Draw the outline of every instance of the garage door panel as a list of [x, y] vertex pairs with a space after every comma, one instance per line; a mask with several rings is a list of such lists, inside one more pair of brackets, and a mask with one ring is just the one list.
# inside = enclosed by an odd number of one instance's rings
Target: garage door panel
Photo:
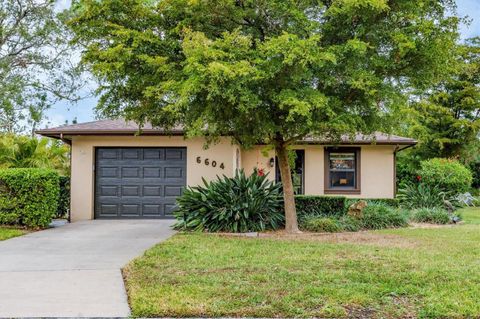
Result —
[[98, 152], [98, 158], [99, 160], [110, 159], [110, 160], [119, 158], [119, 150], [117, 149], [104, 149], [100, 152]]
[[118, 204], [114, 204], [102, 203], [100, 206], [101, 211], [103, 215], [108, 216], [117, 216], [118, 214]]
[[160, 218], [171, 217], [174, 209], [176, 197], [181, 195], [186, 184], [186, 148], [98, 148], [96, 152], [96, 173], [95, 218]]
[[122, 196], [132, 196], [136, 197], [141, 196], [140, 188], [141, 187], [137, 185], [135, 186], [122, 186]]
[[144, 159], [147, 160], [164, 160], [165, 158], [165, 150], [163, 149], [144, 149]]
[[124, 149], [122, 152], [122, 159], [125, 160], [138, 160], [142, 159], [142, 150], [140, 149]]
[[164, 192], [166, 197], [168, 196], [172, 197], [170, 196], [176, 197], [181, 195], [182, 193], [183, 187], [179, 186], [165, 186], [165, 192]]
[[151, 185], [145, 186], [144, 184], [143, 189], [143, 195], [144, 197], [153, 196], [163, 196], [162, 194], [162, 190], [163, 186], [159, 185]]
[[117, 167], [103, 167], [98, 171], [100, 177], [109, 178], [116, 178], [120, 177], [120, 169]]
[[184, 152], [180, 149], [167, 149], [165, 153], [165, 159], [168, 160], [180, 160], [184, 159]]
[[168, 179], [177, 178], [181, 178], [183, 177], [182, 172], [183, 174], [183, 168], [179, 167], [166, 167], [164, 173], [165, 171], [165, 178], [170, 178]]
[[162, 169], [159, 167], [143, 167], [143, 177], [146, 178], [161, 178], [162, 176]]
[[116, 186], [103, 185], [99, 187], [99, 196], [110, 196], [117, 197], [119, 194], [118, 190], [119, 188], [120, 187]]

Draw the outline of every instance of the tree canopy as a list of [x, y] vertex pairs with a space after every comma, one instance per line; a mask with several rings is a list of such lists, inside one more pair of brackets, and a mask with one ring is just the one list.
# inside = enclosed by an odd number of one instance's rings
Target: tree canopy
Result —
[[70, 34], [63, 21], [66, 17], [66, 13], [56, 13], [54, 0], [0, 0], [0, 132], [15, 132], [22, 131], [27, 127], [33, 131], [37, 123], [44, 119], [45, 111], [56, 101], [60, 99], [74, 100], [78, 98], [78, 88], [83, 84], [78, 81], [79, 71], [72, 62], [75, 49], [69, 42]]
[[100, 111], [109, 116], [123, 116], [141, 123], [148, 121], [156, 126], [171, 127], [176, 124], [183, 124], [189, 136], [203, 135], [213, 142], [217, 137], [228, 134], [245, 147], [261, 142], [274, 146], [278, 157], [284, 190], [287, 230], [296, 231], [296, 219], [287, 150], [290, 145], [308, 135], [327, 137], [335, 141], [345, 134], [370, 133], [375, 130], [391, 131], [390, 110], [405, 102], [405, 95], [415, 88], [424, 88], [440, 79], [450, 71], [448, 67], [457, 36], [458, 18], [449, 14], [454, 8], [454, 0], [219, 0], [170, 0], [154, 1], [132, 0], [77, 0], [73, 6], [73, 18], [70, 23], [78, 42], [87, 45], [82, 58], [100, 82]]
[[455, 68], [450, 75], [431, 90], [423, 94], [423, 99], [417, 102], [412, 103], [410, 119], [412, 123], [409, 130], [409, 134], [417, 138], [420, 143], [414, 153], [424, 159], [439, 157], [449, 158], [456, 157], [466, 157], [471, 160], [470, 148], [478, 141], [480, 130], [480, 38], [469, 39], [465, 44], [459, 45], [456, 54]]

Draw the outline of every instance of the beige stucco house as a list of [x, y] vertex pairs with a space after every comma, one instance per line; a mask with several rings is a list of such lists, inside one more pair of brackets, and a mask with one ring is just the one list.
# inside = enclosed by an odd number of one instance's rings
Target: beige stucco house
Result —
[[[194, 186], [202, 183], [202, 178], [210, 180], [219, 175], [233, 176], [236, 170], [242, 168], [249, 174], [256, 168], [266, 173], [270, 179], [279, 179], [273, 150], [265, 151], [264, 145], [245, 150], [232, 143], [231, 138], [225, 137], [205, 150], [203, 138], [185, 139], [181, 129], [172, 130], [167, 136], [161, 129], [145, 126], [140, 133], [136, 124], [119, 120], [103, 120], [94, 122], [62, 126], [36, 131], [41, 135], [60, 139], [71, 145], [71, 221], [99, 218], [169, 218], [177, 197], [185, 186]], [[297, 194], [316, 195], [342, 195], [358, 198], [393, 198], [395, 194], [395, 156], [397, 152], [415, 144], [415, 140], [376, 132], [373, 136], [358, 135], [354, 141], [346, 140], [338, 145], [331, 145], [327, 142], [312, 138], [306, 139], [295, 145], [296, 157], [294, 172], [294, 183]]]

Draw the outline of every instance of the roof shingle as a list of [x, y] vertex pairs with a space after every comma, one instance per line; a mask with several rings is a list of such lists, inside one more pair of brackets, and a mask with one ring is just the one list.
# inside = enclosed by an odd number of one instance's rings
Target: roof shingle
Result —
[[[132, 121], [126, 121], [122, 119], [115, 120], [103, 120], [62, 126], [37, 130], [36, 133], [44, 136], [56, 138], [64, 138], [68, 136], [85, 135], [133, 135], [137, 134], [144, 135], [165, 135], [169, 134], [178, 135], [183, 135], [183, 127], [176, 127], [169, 131], [159, 128], [153, 128], [151, 124], [146, 123], [139, 132], [139, 125]], [[417, 143], [414, 139], [378, 132], [369, 135], [357, 134], [353, 141], [347, 135], [342, 138], [341, 144], [381, 144], [404, 145], [413, 145]], [[329, 144], [331, 141], [316, 137], [306, 137], [299, 143], [316, 144]]]

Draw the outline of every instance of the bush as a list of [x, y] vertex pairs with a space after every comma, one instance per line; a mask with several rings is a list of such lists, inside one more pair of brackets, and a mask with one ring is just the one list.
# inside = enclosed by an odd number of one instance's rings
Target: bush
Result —
[[339, 221], [333, 218], [313, 216], [308, 216], [300, 225], [302, 229], [307, 231], [316, 232], [339, 232], [343, 230], [343, 229]]
[[480, 189], [480, 161], [475, 161], [477, 162], [473, 162], [469, 165], [472, 173], [472, 187], [477, 188], [475, 189]]
[[400, 203], [398, 198], [367, 198], [369, 199], [361, 198], [348, 198], [346, 201], [346, 209], [348, 210], [349, 207], [353, 204], [361, 200], [365, 201], [369, 205], [381, 204], [396, 208], [397, 207], [399, 207]]
[[426, 183], [418, 183], [414, 184], [408, 184], [403, 186], [398, 192], [397, 198], [399, 199], [401, 206], [407, 208], [411, 209], [420, 208], [440, 208], [444, 207], [444, 201], [447, 200], [454, 202], [454, 201], [450, 195], [450, 193], [442, 191], [439, 186], [424, 184]]
[[190, 187], [177, 199], [178, 208], [174, 213], [177, 219], [174, 228], [178, 230], [185, 230], [219, 232], [247, 232], [278, 228], [284, 224], [283, 204], [280, 184], [276, 184], [268, 180], [266, 176], [260, 176], [255, 173], [247, 177], [242, 170], [236, 173], [234, 178], [225, 177], [218, 177], [216, 181], [209, 182], [203, 180], [204, 186]]
[[55, 171], [46, 169], [26, 168], [20, 168], [16, 169], [8, 169], [0, 170], [0, 223], [4, 224], [15, 225], [30, 227], [47, 227], [56, 213], [58, 207], [59, 189], [59, 176]]
[[357, 219], [347, 215], [343, 216], [339, 219], [339, 223], [344, 231], [352, 232], [356, 232], [362, 229], [362, 223], [360, 219]]
[[345, 214], [347, 206], [346, 205], [346, 198], [338, 196], [318, 196], [300, 195], [296, 195], [295, 198], [297, 213], [299, 219], [305, 218], [308, 216], [321, 216], [326, 217], [333, 216], [337, 216]]
[[455, 195], [459, 193], [466, 192], [469, 190], [472, 184], [472, 174], [469, 169], [457, 161], [446, 159], [437, 158], [421, 162], [421, 168], [419, 176], [424, 184], [431, 186], [438, 186], [442, 191], [451, 192]]
[[69, 214], [70, 208], [70, 177], [66, 176], [60, 176], [59, 181], [59, 196], [57, 213], [55, 217], [58, 218], [67, 218]]
[[418, 222], [428, 223], [441, 224], [447, 224], [451, 222], [451, 218], [446, 210], [438, 208], [421, 208], [414, 211], [412, 216], [412, 220]]
[[408, 216], [404, 211], [397, 209], [392, 208], [386, 205], [376, 204], [378, 205], [370, 205], [364, 208], [362, 212], [364, 214], [360, 220], [363, 229], [382, 229], [387, 228], [406, 227], [408, 224]]

